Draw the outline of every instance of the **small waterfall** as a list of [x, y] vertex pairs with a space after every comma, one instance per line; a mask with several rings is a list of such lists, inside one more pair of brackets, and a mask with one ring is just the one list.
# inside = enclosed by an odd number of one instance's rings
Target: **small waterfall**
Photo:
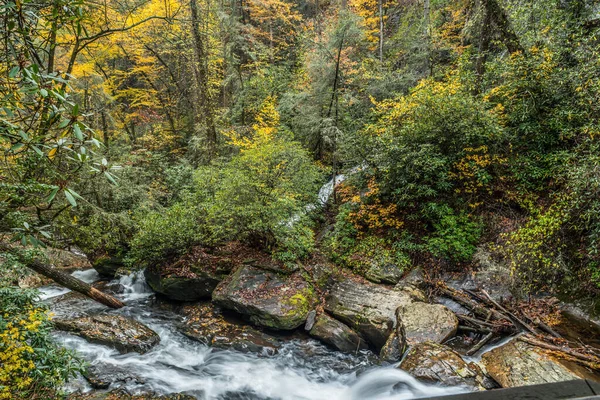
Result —
[[153, 292], [146, 282], [144, 274], [144, 270], [140, 270], [132, 273], [130, 275], [122, 276], [118, 279], [117, 283], [122, 287], [122, 296], [125, 301], [137, 300], [151, 296]]
[[71, 274], [72, 276], [81, 280], [89, 284], [93, 283], [99, 280], [100, 278], [99, 274], [98, 273], [95, 269], [87, 269], [89, 270], [76, 271]]

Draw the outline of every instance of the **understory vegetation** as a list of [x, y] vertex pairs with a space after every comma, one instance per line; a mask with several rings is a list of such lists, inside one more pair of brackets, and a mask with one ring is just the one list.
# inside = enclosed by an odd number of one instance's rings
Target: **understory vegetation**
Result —
[[[80, 367], [76, 359], [50, 341], [51, 318], [32, 292], [20, 289], [17, 282], [28, 273], [22, 264], [37, 247], [80, 248], [94, 264], [110, 258], [133, 268], [168, 265], [195, 246], [212, 248], [234, 240], [256, 248], [287, 264], [309, 263], [318, 252], [343, 267], [365, 276], [373, 265], [391, 266], [403, 274], [418, 266], [431, 273], [465, 271], [478, 266], [473, 257], [480, 249], [510, 268], [514, 285], [523, 293], [545, 292], [591, 299], [600, 293], [600, 7], [592, 0], [354, 0], [324, 1], [248, 0], [224, 2], [166, 0], [89, 2], [78, 0], [37, 1], [4, 2], [0, 8], [1, 29], [0, 74], [0, 257], [0, 398], [41, 398]], [[339, 173], [344, 175], [324, 206], [318, 196], [320, 186]]]

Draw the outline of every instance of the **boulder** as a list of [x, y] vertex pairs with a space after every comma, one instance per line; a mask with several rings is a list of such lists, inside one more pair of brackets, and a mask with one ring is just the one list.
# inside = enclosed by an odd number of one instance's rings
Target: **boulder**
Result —
[[387, 341], [395, 326], [395, 311], [399, 306], [410, 304], [413, 300], [407, 292], [393, 290], [380, 286], [368, 283], [362, 283], [349, 279], [337, 282], [331, 289], [326, 298], [325, 309], [328, 313], [357, 331], [377, 349], [381, 349]]
[[543, 349], [532, 346], [517, 339], [483, 354], [482, 362], [491, 377], [499, 383], [504, 388], [574, 380], [587, 377], [584, 371], [574, 365], [570, 365], [558, 359], [551, 353]]
[[130, 352], [135, 352], [143, 354], [159, 343], [160, 339], [158, 334], [143, 324], [133, 319], [115, 315], [95, 315], [69, 319], [58, 319], [53, 321], [57, 329], [71, 333], [84, 338], [90, 342], [108, 346], [116, 349], [123, 354]]
[[358, 350], [368, 348], [366, 341], [359, 335], [346, 325], [332, 318], [326, 314], [322, 313], [316, 317], [311, 329], [309, 330], [309, 334], [327, 344], [340, 351], [348, 353], [354, 353]]
[[92, 257], [92, 267], [97, 271], [99, 275], [109, 278], [113, 278], [118, 270], [124, 267], [124, 263], [121, 257], [107, 254], [103, 254], [96, 256]]
[[103, 364], [95, 364], [87, 367], [83, 373], [83, 375], [93, 389], [107, 389], [112, 385], [125, 384], [129, 382], [133, 382], [137, 384], [142, 384], [144, 383], [143, 379], [124, 368], [113, 365]]
[[460, 386], [467, 387], [472, 390], [483, 390], [495, 387], [493, 381], [486, 377], [479, 366], [474, 363], [468, 363], [464, 361], [460, 355], [448, 347], [437, 343], [429, 342], [424, 342], [412, 346], [400, 365], [399, 368], [407, 372], [419, 380], [431, 383], [438, 383], [447, 386]]
[[366, 271], [365, 276], [368, 280], [377, 283], [397, 284], [401, 279], [403, 275], [403, 269], [393, 264], [381, 264], [383, 265], [374, 264]]
[[316, 300], [314, 289], [297, 273], [288, 276], [250, 266], [241, 266], [216, 288], [212, 297], [214, 302], [224, 308], [235, 311], [257, 325], [273, 329], [292, 330], [304, 324], [311, 309]]
[[233, 262], [231, 258], [224, 256], [210, 254], [200, 248], [195, 248], [173, 264], [168, 266], [151, 266], [145, 270], [145, 275], [148, 285], [155, 291], [173, 300], [182, 301], [194, 301], [210, 298], [214, 289], [231, 271], [233, 267]]
[[182, 311], [185, 318], [184, 322], [177, 327], [183, 334], [192, 339], [213, 347], [220, 348], [230, 348], [242, 352], [252, 352], [266, 354], [270, 355], [275, 354], [280, 346], [279, 340], [271, 335], [267, 334], [247, 325], [241, 324], [226, 317], [210, 303], [202, 303], [184, 306]]
[[402, 319], [406, 333], [406, 340], [409, 345], [426, 342], [442, 343], [455, 335], [457, 330], [459, 321], [455, 314], [446, 307], [439, 304], [432, 304], [421, 302], [414, 302], [407, 305], [401, 306], [399, 311], [399, 315]]
[[396, 321], [395, 311], [400, 307], [398, 315], [402, 319], [406, 333], [407, 342], [414, 343], [429, 340], [441, 342], [453, 335], [456, 331], [458, 324], [456, 316], [444, 306], [425, 303], [425, 296], [420, 290], [413, 286], [404, 287], [398, 290], [367, 283], [362, 283], [349, 279], [334, 284], [326, 298], [325, 311], [354, 329], [379, 350], [385, 345], [393, 331]]

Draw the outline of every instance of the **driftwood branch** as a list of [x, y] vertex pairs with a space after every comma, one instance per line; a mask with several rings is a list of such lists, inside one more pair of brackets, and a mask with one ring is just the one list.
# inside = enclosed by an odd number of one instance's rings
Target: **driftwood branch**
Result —
[[491, 340], [494, 334], [493, 332], [490, 332], [481, 340], [469, 350], [466, 354], [467, 356], [471, 356], [476, 353], [487, 343]]
[[554, 345], [532, 338], [528, 336], [520, 336], [518, 339], [528, 344], [542, 348], [547, 350], [559, 352], [566, 354], [579, 360], [580, 361], [584, 361], [593, 365], [596, 369], [600, 369], [600, 358], [595, 356], [578, 352], [567, 347], [563, 347]]

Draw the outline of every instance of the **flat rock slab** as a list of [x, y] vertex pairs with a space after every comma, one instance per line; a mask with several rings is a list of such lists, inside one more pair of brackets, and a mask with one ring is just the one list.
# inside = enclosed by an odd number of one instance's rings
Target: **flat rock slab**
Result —
[[74, 334], [86, 339], [90, 342], [108, 346], [116, 349], [123, 354], [130, 352], [145, 353], [160, 342], [160, 338], [158, 334], [143, 324], [133, 319], [115, 315], [96, 315], [70, 319], [58, 319], [53, 321], [57, 329]]
[[482, 362], [491, 377], [499, 383], [502, 387], [506, 388], [547, 383], [569, 381], [585, 377], [583, 371], [573, 369], [560, 362], [548, 352], [540, 348], [532, 346], [517, 339], [484, 354], [482, 358]]
[[460, 355], [448, 347], [437, 343], [429, 342], [424, 342], [411, 347], [399, 367], [421, 381], [433, 383], [439, 383], [446, 386], [463, 386], [473, 390], [483, 390], [495, 387], [493, 382], [484, 375], [480, 367], [474, 363], [468, 363], [464, 361]]
[[455, 314], [446, 307], [439, 304], [432, 304], [420, 302], [415, 302], [401, 307], [399, 311], [403, 322], [406, 334], [406, 342], [410, 345], [419, 343], [430, 342], [441, 343], [447, 340], [456, 334], [459, 322]]
[[455, 315], [444, 306], [425, 303], [425, 296], [420, 290], [412, 286], [407, 286], [400, 289], [392, 289], [369, 283], [361, 283], [349, 279], [336, 283], [331, 289], [326, 299], [325, 310], [337, 319], [345, 323], [358, 332], [378, 350], [384, 346], [392, 333], [396, 323], [395, 310], [399, 309], [399, 315], [403, 322], [408, 343], [416, 343], [424, 341], [441, 341], [445, 340], [454, 334], [458, 325], [458, 321]]
[[213, 302], [226, 309], [232, 310], [242, 315], [256, 325], [268, 328], [282, 330], [292, 330], [304, 324], [311, 309], [316, 300], [314, 291], [298, 272], [288, 276], [250, 266], [242, 266], [219, 285], [212, 294]]
[[325, 343], [342, 352], [353, 353], [361, 349], [367, 349], [369, 344], [358, 334], [345, 324], [323, 313], [317, 316], [316, 317], [314, 323], [309, 331], [309, 334]]
[[234, 349], [241, 352], [248, 352], [261, 353], [267, 355], [271, 355], [276, 353], [281, 344], [278, 339], [266, 333], [260, 331], [250, 326], [233, 322], [218, 312], [212, 304], [208, 303], [202, 303], [184, 306], [182, 312], [186, 319], [178, 328], [183, 334], [192, 339], [216, 348], [230, 349]]

